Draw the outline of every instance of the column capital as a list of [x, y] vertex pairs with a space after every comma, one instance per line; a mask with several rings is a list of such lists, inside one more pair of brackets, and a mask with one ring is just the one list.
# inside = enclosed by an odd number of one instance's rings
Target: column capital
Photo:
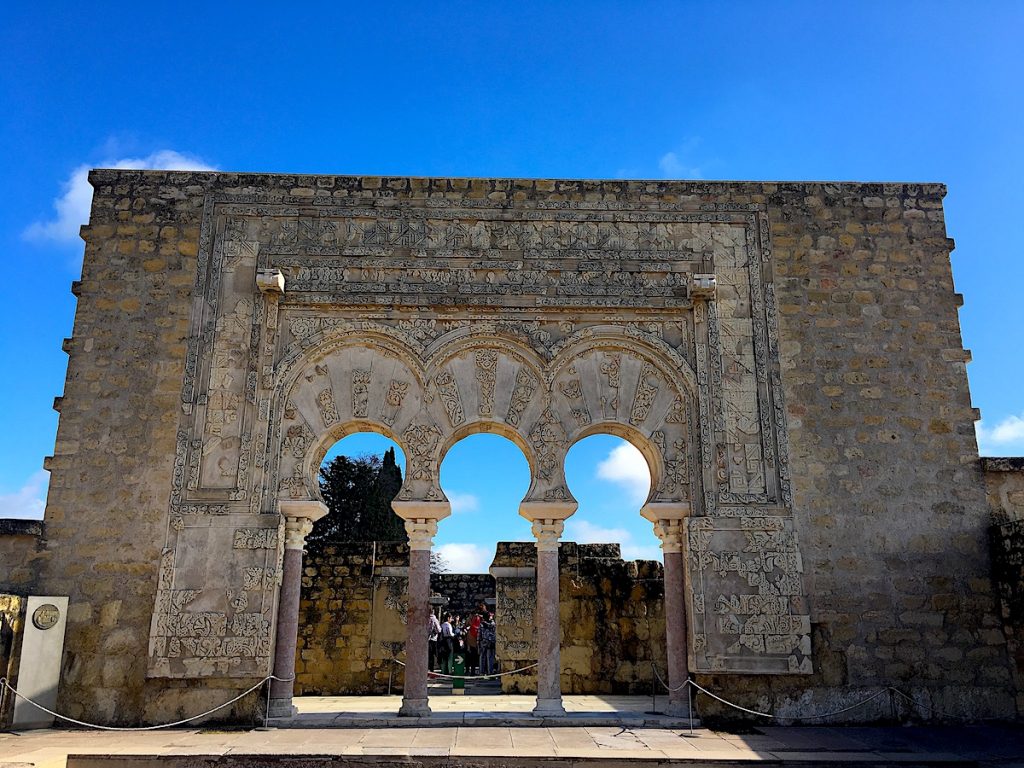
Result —
[[285, 520], [285, 532], [284, 545], [285, 549], [289, 549], [304, 550], [306, 536], [311, 532], [313, 525], [311, 521], [305, 518], [287, 517]]
[[312, 529], [313, 523], [327, 514], [328, 508], [322, 502], [307, 500], [281, 500], [279, 504], [279, 511], [285, 519], [285, 534], [284, 545], [285, 549], [303, 550], [306, 537]]
[[433, 539], [437, 531], [437, 519], [426, 519], [412, 520], [408, 519], [404, 522], [409, 541], [409, 546], [410, 550], [430, 550], [432, 547]]
[[661, 547], [666, 554], [682, 552], [685, 527], [684, 521], [690, 514], [691, 508], [688, 502], [656, 502], [645, 505], [641, 510], [641, 516], [653, 523], [654, 532], [661, 542]]
[[536, 545], [539, 552], [557, 552], [559, 547], [559, 541], [564, 529], [564, 524], [562, 520], [556, 519], [535, 519], [532, 524], [532, 531], [537, 540]]

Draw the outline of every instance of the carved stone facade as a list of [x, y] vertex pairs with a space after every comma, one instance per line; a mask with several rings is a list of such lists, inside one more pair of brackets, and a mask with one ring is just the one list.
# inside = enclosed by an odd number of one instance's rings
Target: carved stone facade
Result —
[[[576, 440], [599, 431], [624, 436], [640, 449], [652, 468], [650, 504], [685, 509], [685, 579], [665, 590], [685, 590], [692, 671], [713, 673], [726, 693], [824, 708], [874, 684], [914, 685], [939, 709], [960, 693], [996, 715], [1012, 707], [1004, 645], [962, 664], [984, 621], [998, 621], [988, 571], [984, 484], [968, 464], [977, 458], [938, 185], [676, 183], [376, 178], [97, 171], [86, 253], [46, 518], [48, 544], [38, 559], [38, 588], [72, 595], [67, 648], [75, 657], [60, 697], [65, 712], [116, 722], [151, 720], [225, 699], [270, 670], [284, 538], [279, 503], [317, 499], [316, 471], [327, 449], [344, 434], [372, 429], [395, 439], [408, 457], [400, 503], [444, 502], [437, 472], [446, 450], [469, 433], [493, 430], [520, 445], [532, 469], [525, 504], [572, 503], [563, 472], [565, 454]], [[926, 641], [946, 653], [917, 661], [912, 650]], [[938, 578], [949, 600], [933, 603]], [[255, 709], [255, 696], [233, 711]]]

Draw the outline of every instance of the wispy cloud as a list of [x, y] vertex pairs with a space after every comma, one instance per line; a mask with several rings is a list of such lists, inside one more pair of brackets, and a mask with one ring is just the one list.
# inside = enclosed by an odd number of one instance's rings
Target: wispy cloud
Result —
[[93, 167], [146, 170], [217, 170], [213, 166], [194, 156], [165, 148], [143, 157], [108, 158], [94, 165], [84, 164], [76, 167], [62, 184], [62, 192], [53, 202], [54, 218], [32, 222], [22, 233], [24, 239], [36, 242], [53, 242], [61, 244], [78, 243], [79, 227], [88, 222], [92, 198], [92, 188], [88, 181], [88, 172]]
[[453, 492], [446, 492], [446, 495], [451, 505], [451, 509], [453, 514], [469, 513], [478, 511], [480, 504], [479, 498], [475, 495], [471, 493]]
[[661, 560], [661, 549], [655, 545], [640, 545], [635, 543], [630, 532], [622, 528], [612, 528], [596, 525], [584, 519], [569, 518], [566, 522], [564, 540], [574, 541], [581, 544], [602, 543], [619, 543], [624, 560]]
[[646, 501], [650, 491], [650, 472], [645, 458], [631, 443], [624, 442], [612, 450], [606, 458], [599, 463], [596, 472], [596, 478], [620, 485], [629, 495], [630, 502], [639, 505]]
[[703, 176], [701, 168], [695, 157], [698, 148], [701, 142], [699, 137], [691, 137], [678, 147], [662, 155], [658, 162], [659, 169], [663, 177], [669, 179], [701, 179]]
[[448, 570], [453, 573], [487, 573], [494, 556], [494, 547], [487, 548], [473, 543], [451, 543], [438, 546], [436, 550], [444, 560]]
[[12, 493], [6, 494], [0, 494], [0, 517], [27, 519], [43, 519], [49, 479], [49, 473], [43, 470], [39, 470], [29, 477], [22, 487]]
[[987, 427], [983, 421], [976, 423], [976, 433], [979, 446], [979, 452], [984, 455], [1010, 454], [1017, 455], [1024, 453], [1024, 414], [1018, 415], [1011, 414], [999, 421], [991, 428]]

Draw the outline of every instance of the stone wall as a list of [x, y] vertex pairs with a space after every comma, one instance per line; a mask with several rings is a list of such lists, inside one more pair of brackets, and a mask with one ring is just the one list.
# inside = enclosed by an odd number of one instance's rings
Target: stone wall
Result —
[[304, 564], [296, 661], [296, 695], [326, 695], [342, 693], [385, 693], [390, 686], [400, 690], [404, 679], [401, 666], [392, 664], [390, 658], [401, 651], [405, 636], [404, 611], [408, 550], [406, 545], [393, 542], [359, 542], [326, 545], [321, 553], [308, 556]]
[[[398, 327], [421, 347], [442, 333], [443, 311], [413, 317], [429, 288], [446, 313], [477, 296], [471, 328], [486, 315], [495, 329], [515, 314], [515, 356], [550, 354], [565, 342], [564, 324], [593, 334], [600, 323], [697, 371], [714, 402], [694, 417], [665, 400], [666, 429], [690, 441], [643, 433], [674, 473], [657, 491], [678, 499], [692, 481], [696, 526], [707, 526], [714, 546], [742, 539], [787, 540], [787, 589], [788, 630], [744, 634], [750, 615], [735, 616], [744, 642], [780, 638], [798, 652], [796, 676], [775, 665], [777, 674], [704, 674], [700, 681], [745, 704], [802, 714], [831, 711], [893, 684], [939, 710], [1012, 717], [1016, 693], [991, 572], [985, 481], [978, 464], [970, 399], [942, 208], [945, 187], [932, 184], [660, 182], [373, 178], [99, 170], [90, 176], [95, 189], [75, 321], [46, 511], [46, 545], [33, 564], [36, 591], [71, 595], [60, 711], [113, 724], [166, 721], [219, 704], [260, 679], [269, 666], [275, 609], [276, 491], [304, 493], [297, 445], [307, 437], [280, 412], [271, 447], [297, 451], [268, 457], [226, 404], [235, 403], [258, 422], [271, 380], [262, 365], [277, 365], [256, 337], [253, 358], [225, 380], [209, 364], [230, 358], [251, 314], [265, 309], [250, 272], [274, 248], [296, 263], [289, 275], [309, 306], [356, 301], [347, 291], [395, 290], [349, 312], [358, 324], [371, 306], [378, 326]], [[537, 296], [514, 284], [491, 301], [488, 267], [469, 284], [404, 285], [400, 273], [351, 285], [329, 266], [327, 292], [315, 262], [341, 229], [317, 218], [320, 209], [372, 208], [378, 227], [343, 232], [363, 241], [361, 259], [386, 258], [422, 238], [419, 230], [387, 226], [386, 245], [377, 243], [387, 211], [407, 203], [416, 210], [454, 206], [494, 217], [576, 217], [546, 228], [488, 225], [495, 268], [526, 257], [521, 238], [529, 235], [585, 250], [588, 263], [554, 286], [540, 269]], [[718, 631], [712, 604], [777, 586], [709, 569], [689, 605], [691, 625]], [[722, 294], [698, 319], [685, 287], [645, 256], [671, 240], [672, 256], [692, 272], [718, 271]], [[674, 372], [663, 366], [651, 373], [636, 360], [623, 395], [639, 394], [615, 428], [649, 418], [650, 397], [666, 397]], [[322, 442], [341, 433], [324, 429], [335, 403], [318, 402], [314, 368], [300, 403]], [[621, 239], [645, 263], [642, 285], [623, 285]], [[528, 411], [541, 444], [575, 417]], [[473, 414], [487, 412], [490, 395], [512, 395], [507, 357], [500, 357], [501, 385], [472, 400]], [[320, 318], [294, 315], [296, 350], [318, 338]], [[431, 402], [446, 430], [461, 408], [449, 388]], [[557, 497], [561, 468], [544, 453], [545, 483], [534, 488]], [[281, 461], [281, 482], [268, 491], [258, 479], [265, 460]], [[444, 237], [475, 249], [474, 231], [455, 222]], [[241, 721], [259, 711], [255, 694], [223, 715]], [[584, 387], [573, 408], [585, 419], [600, 407]], [[462, 376], [479, 388], [491, 387], [464, 355]], [[743, 274], [762, 269], [761, 293], [746, 291]], [[216, 287], [229, 283], [239, 293], [218, 309]], [[213, 619], [209, 639], [196, 635], [201, 614]], [[851, 721], [885, 714], [869, 707], [844, 716]], [[767, 656], [737, 643], [740, 660]], [[426, 458], [415, 493], [428, 493]], [[716, 400], [726, 383], [730, 388], [726, 414]], [[345, 401], [346, 420], [364, 406]], [[374, 400], [382, 419], [399, 415]], [[726, 337], [709, 336], [711, 319]]]
[[989, 504], [996, 523], [1010, 522], [1024, 520], [1024, 457], [982, 457], [980, 461], [985, 481]]
[[5, 518], [0, 518], [0, 584], [6, 589], [25, 595], [34, 591], [38, 573], [38, 561], [43, 543], [44, 527], [42, 521]]
[[[562, 543], [559, 550], [562, 692], [578, 694], [616, 694], [651, 693], [653, 662], [665, 678], [664, 568], [656, 561], [622, 561], [619, 545]], [[499, 543], [491, 570], [496, 579], [498, 654], [503, 670], [516, 669], [537, 662], [534, 610], [536, 598], [535, 576], [536, 550], [532, 543]], [[536, 673], [529, 671], [501, 678], [504, 693], [536, 693]]]
[[475, 612], [480, 601], [488, 598], [493, 599], [495, 595], [495, 582], [493, 577], [488, 574], [433, 573], [431, 577], [431, 593], [448, 598], [448, 603], [440, 609], [442, 614], [449, 612], [454, 616], [466, 617]]
[[992, 529], [993, 569], [1001, 603], [1004, 631], [1016, 681], [1018, 711], [1024, 715], [1024, 457], [996, 458], [981, 458], [994, 519]]

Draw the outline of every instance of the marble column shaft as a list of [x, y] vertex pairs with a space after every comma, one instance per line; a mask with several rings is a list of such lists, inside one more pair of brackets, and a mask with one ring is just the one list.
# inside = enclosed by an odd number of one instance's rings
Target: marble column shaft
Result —
[[[428, 638], [427, 634], [429, 606], [430, 578], [430, 549], [412, 549], [409, 556], [407, 626], [408, 630], [405, 648], [406, 662], [404, 680], [403, 709], [407, 709], [407, 705], [421, 709], [428, 706], [428, 693], [427, 684]], [[425, 714], [421, 710], [415, 714]]]
[[308, 510], [303, 510], [303, 516], [285, 515], [285, 539], [278, 607], [273, 675], [278, 679], [271, 680], [270, 693], [270, 715], [274, 717], [287, 717], [293, 714], [292, 700], [294, 688], [295, 664], [302, 571], [303, 549], [306, 537], [312, 528], [312, 519], [322, 515], [327, 509], [315, 501]]
[[665, 605], [668, 702], [668, 714], [684, 716], [689, 712], [689, 698], [686, 689], [682, 687], [689, 676], [687, 652], [688, 645], [685, 606], [685, 565], [682, 546], [686, 520], [679, 518], [655, 518], [654, 530], [661, 542], [664, 560]]
[[405, 525], [409, 538], [410, 553], [408, 579], [404, 682], [403, 701], [399, 712], [400, 716], [426, 716], [430, 714], [427, 683], [428, 671], [428, 625], [430, 585], [430, 558], [432, 541], [437, 529], [437, 521], [433, 519], [407, 519]]
[[687, 653], [687, 634], [684, 595], [683, 555], [681, 551], [664, 551], [666, 641], [670, 711], [679, 712], [688, 709], [688, 696], [686, 689], [679, 689], [689, 677]]
[[536, 591], [537, 603], [535, 607], [538, 657], [537, 679], [538, 683], [537, 702], [534, 712], [541, 715], [564, 714], [561, 698], [560, 679], [560, 645], [561, 639], [559, 605], [559, 539], [564, 525], [559, 519], [533, 522], [533, 531], [537, 539]]

